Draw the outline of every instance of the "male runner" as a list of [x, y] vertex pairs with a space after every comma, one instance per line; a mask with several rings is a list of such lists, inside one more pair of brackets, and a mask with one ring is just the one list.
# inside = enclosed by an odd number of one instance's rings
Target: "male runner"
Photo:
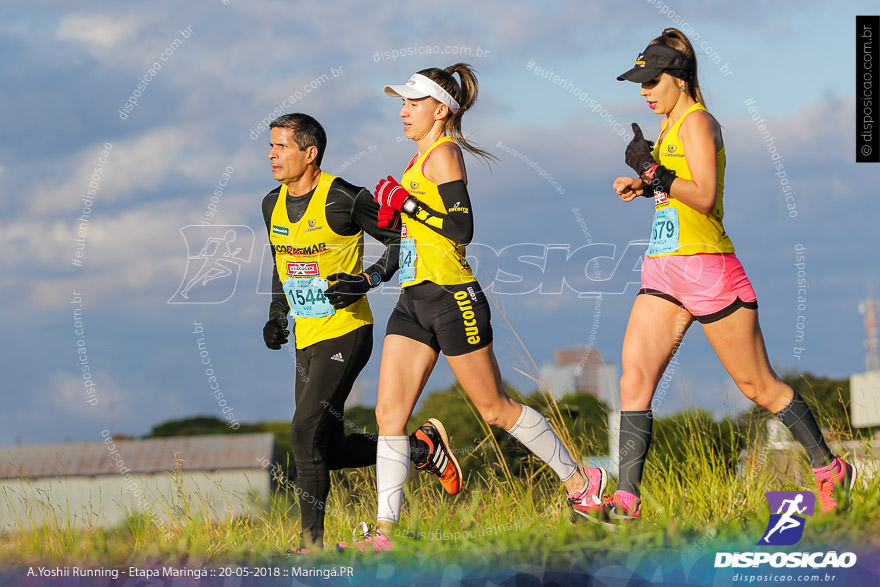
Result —
[[[302, 113], [283, 115], [270, 124], [270, 160], [274, 178], [282, 184], [263, 198], [262, 209], [275, 262], [269, 318], [262, 331], [267, 348], [277, 350], [288, 341], [288, 314], [294, 317], [297, 367], [295, 390], [296, 406], [290, 433], [302, 519], [302, 544], [291, 552], [304, 553], [323, 547], [325, 501], [330, 489], [329, 470], [375, 465], [377, 440], [374, 435], [356, 434], [344, 435], [344, 405], [356, 378], [368, 361], [372, 348], [372, 316], [365, 293], [392, 277], [398, 267], [400, 233], [377, 227], [378, 207], [369, 191], [321, 171], [320, 166], [326, 145], [326, 132], [314, 118]], [[461, 488], [459, 469], [437, 420], [431, 419], [415, 431], [410, 456], [418, 468], [436, 473], [447, 492], [455, 495]], [[385, 254], [369, 268], [363, 271], [363, 231], [386, 244]]]

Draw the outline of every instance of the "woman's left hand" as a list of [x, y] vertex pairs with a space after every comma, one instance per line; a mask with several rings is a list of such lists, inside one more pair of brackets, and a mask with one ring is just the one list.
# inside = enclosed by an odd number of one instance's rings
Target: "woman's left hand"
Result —
[[640, 176], [655, 163], [652, 153], [654, 143], [645, 139], [643, 135], [642, 131], [637, 123], [632, 123], [632, 128], [634, 136], [628, 145], [625, 152], [625, 163], [631, 168]]
[[380, 180], [375, 189], [375, 195], [374, 200], [382, 206], [386, 206], [398, 211], [402, 210], [403, 204], [410, 195], [390, 174], [386, 179]]

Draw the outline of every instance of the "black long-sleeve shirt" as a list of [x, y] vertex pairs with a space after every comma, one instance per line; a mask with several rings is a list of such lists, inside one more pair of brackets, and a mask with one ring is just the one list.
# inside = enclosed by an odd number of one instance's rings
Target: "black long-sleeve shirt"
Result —
[[[325, 213], [329, 227], [339, 235], [353, 236], [363, 231], [387, 246], [385, 252], [375, 263], [364, 271], [369, 274], [375, 272], [380, 274], [383, 282], [388, 281], [398, 269], [399, 257], [400, 232], [377, 227], [377, 216], [379, 207], [368, 190], [351, 184], [341, 178], [335, 178], [328, 191]], [[279, 313], [287, 314], [289, 307], [276, 267], [272, 279], [272, 299], [269, 312], [270, 318]], [[315, 191], [299, 196], [286, 195], [287, 212], [290, 222], [295, 223], [302, 219]], [[262, 200], [262, 211], [268, 234], [271, 234], [271, 216], [280, 194], [280, 186], [267, 194]], [[273, 266], [275, 261], [274, 252], [273, 257]]]

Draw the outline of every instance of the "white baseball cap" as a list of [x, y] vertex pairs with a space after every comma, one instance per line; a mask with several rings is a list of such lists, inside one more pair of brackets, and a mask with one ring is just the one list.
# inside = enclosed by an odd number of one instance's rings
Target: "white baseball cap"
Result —
[[395, 97], [401, 97], [413, 100], [421, 99], [429, 96], [434, 98], [439, 102], [448, 106], [450, 110], [454, 113], [460, 109], [459, 103], [445, 90], [438, 84], [426, 76], [417, 73], [412, 75], [404, 85], [389, 85], [385, 86], [384, 91], [388, 96]]

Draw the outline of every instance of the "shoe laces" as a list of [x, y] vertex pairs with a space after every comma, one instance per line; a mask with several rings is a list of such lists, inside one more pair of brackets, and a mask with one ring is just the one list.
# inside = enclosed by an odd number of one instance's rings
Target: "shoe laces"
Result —
[[355, 527], [352, 532], [353, 538], [357, 541], [368, 541], [372, 537], [373, 533], [371, 529], [367, 523], [361, 520]]
[[[413, 433], [411, 436], [411, 442], [415, 441], [423, 444], [426, 446], [425, 453], [425, 463], [414, 463], [417, 470], [422, 470], [426, 469], [429, 471], [436, 473], [436, 468], [433, 464], [431, 457], [432, 451], [430, 447], [434, 443], [430, 443], [418, 437], [417, 433]], [[434, 446], [434, 450], [437, 450], [438, 446]]]
[[823, 477], [816, 479], [817, 492], [820, 503], [824, 512], [832, 508], [836, 507], [837, 503], [833, 496], [833, 492], [835, 484], [832, 478]]
[[[576, 493], [568, 494], [568, 504], [572, 505], [576, 504], [588, 505], [592, 507], [601, 508], [607, 499], [611, 499], [608, 494], [603, 494], [603, 499], [597, 503], [593, 500], [598, 498], [588, 492], [586, 487], [584, 490]], [[589, 498], [589, 502], [585, 504], [584, 501]]]
[[436, 466], [433, 461], [429, 455], [425, 463], [421, 465], [416, 465], [417, 470], [426, 470], [430, 472], [438, 475], [440, 474]]
[[585, 492], [582, 492], [575, 497], [569, 497], [569, 505], [580, 504], [585, 505], [596, 511], [606, 511], [614, 507], [614, 500], [612, 496], [606, 493], [602, 495], [602, 499], [597, 503], [591, 500], [585, 504], [584, 499], [592, 495]]

